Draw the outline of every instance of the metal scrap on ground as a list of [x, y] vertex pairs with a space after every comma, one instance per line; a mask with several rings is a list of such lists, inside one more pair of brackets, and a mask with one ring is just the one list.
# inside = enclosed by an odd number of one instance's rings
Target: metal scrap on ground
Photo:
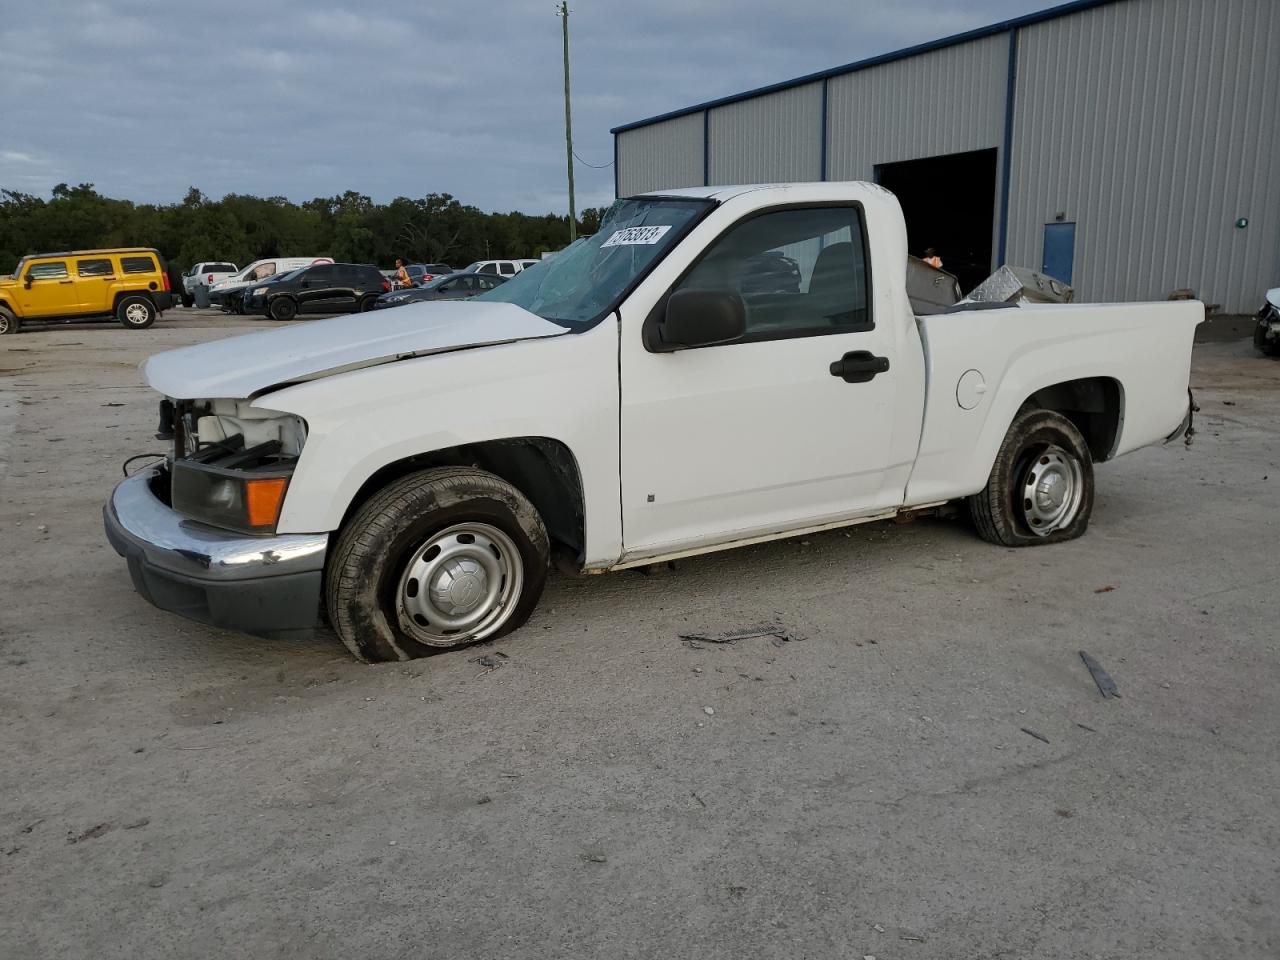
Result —
[[696, 634], [680, 634], [679, 639], [691, 648], [699, 648], [701, 643], [720, 645], [732, 645], [741, 640], [768, 637], [774, 646], [781, 646], [786, 643], [804, 640], [803, 636], [797, 635], [778, 625], [763, 625], [745, 629], [720, 633]]
[[1104, 698], [1120, 697], [1116, 684], [1096, 659], [1082, 649], [1079, 654], [1098, 687]]

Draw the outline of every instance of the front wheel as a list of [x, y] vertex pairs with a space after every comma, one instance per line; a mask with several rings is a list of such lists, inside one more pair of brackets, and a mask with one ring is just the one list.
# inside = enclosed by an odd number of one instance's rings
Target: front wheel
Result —
[[363, 505], [339, 535], [325, 572], [326, 602], [331, 624], [350, 651], [362, 661], [409, 660], [437, 650], [493, 639], [516, 629], [529, 618], [542, 592], [548, 569], [549, 539], [537, 509], [514, 487], [492, 474], [469, 468], [437, 468], [415, 472], [388, 485]]
[[119, 322], [127, 329], [139, 330], [149, 328], [155, 321], [157, 313], [154, 303], [148, 297], [135, 296], [122, 299], [117, 307], [116, 315]]
[[4, 307], [0, 307], [0, 336], [4, 335], [15, 334], [19, 331], [20, 321], [11, 311]]
[[1074, 539], [1086, 532], [1094, 501], [1094, 480], [1092, 458], [1082, 434], [1072, 422], [1056, 412], [1030, 408], [1016, 416], [998, 452], [986, 488], [969, 498], [970, 511], [977, 531], [984, 540], [1004, 546], [1028, 546]]
[[297, 315], [297, 305], [290, 297], [280, 296], [269, 302], [269, 313], [272, 319], [279, 321], [290, 321]]

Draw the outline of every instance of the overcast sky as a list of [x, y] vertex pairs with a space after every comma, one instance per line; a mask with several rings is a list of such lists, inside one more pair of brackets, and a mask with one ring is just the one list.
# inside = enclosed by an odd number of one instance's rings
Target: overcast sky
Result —
[[[229, 192], [286, 196], [294, 202], [354, 189], [380, 200], [444, 191], [485, 210], [566, 210], [560, 24], [552, 0], [376, 3], [276, 0], [113, 0], [109, 2], [53, 1], [23, 6], [0, 19], [0, 69], [5, 137], [0, 142], [0, 187], [45, 195], [53, 184], [91, 182], [105, 195], [151, 202], [174, 202], [192, 185], [217, 198]], [[589, 165], [612, 161], [611, 127], [697, 102], [885, 52], [1051, 6], [1046, 0], [599, 0], [570, 4], [575, 151]], [[579, 206], [604, 204], [613, 198], [613, 169], [576, 165]]]

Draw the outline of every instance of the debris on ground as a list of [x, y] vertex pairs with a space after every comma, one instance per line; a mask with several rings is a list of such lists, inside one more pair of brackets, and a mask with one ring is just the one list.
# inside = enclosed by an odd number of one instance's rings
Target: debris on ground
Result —
[[484, 795], [477, 799], [476, 804], [479, 805], [487, 804], [492, 802], [492, 798], [488, 795]]
[[703, 643], [716, 645], [731, 646], [742, 640], [761, 638], [769, 638], [773, 646], [780, 647], [789, 642], [800, 641], [805, 637], [793, 633], [780, 625], [770, 624], [720, 633], [694, 634], [681, 634], [677, 637], [691, 649], [700, 649]]
[[1020, 730], [1025, 733], [1034, 738], [1048, 744], [1049, 740], [1041, 734], [1027, 727], [1021, 727]]
[[86, 830], [80, 834], [75, 836], [70, 836], [66, 839], [68, 844], [74, 844], [99, 837], [112, 830], [112, 824], [104, 822]]
[[150, 822], [149, 818], [145, 817], [123, 824], [123, 829], [128, 830], [136, 829], [147, 826]]
[[1111, 585], [1107, 585], [1099, 588], [1096, 588], [1093, 592], [1096, 594], [1108, 593], [1113, 591], [1117, 588]]
[[1085, 724], [1077, 722], [1076, 725], [1078, 727], [1089, 732], [1097, 733], [1097, 730]]
[[582, 854], [580, 858], [583, 862], [594, 863], [607, 863], [607, 857], [601, 854]]
[[1117, 686], [1113, 680], [1096, 659], [1082, 649], [1079, 654], [1104, 698], [1120, 697]]
[[509, 656], [501, 652], [495, 651], [494, 653], [482, 655], [468, 660], [468, 662], [476, 664], [484, 668], [481, 673], [477, 674], [477, 679], [507, 664], [510, 660]]
[[710, 706], [705, 706], [703, 709], [704, 714], [710, 716], [714, 716], [715, 712], [714, 708]]

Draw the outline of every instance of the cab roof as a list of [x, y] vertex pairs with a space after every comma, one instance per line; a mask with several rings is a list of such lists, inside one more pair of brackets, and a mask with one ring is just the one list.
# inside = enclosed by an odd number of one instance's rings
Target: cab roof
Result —
[[24, 260], [53, 257], [84, 256], [110, 254], [145, 253], [153, 253], [159, 256], [159, 251], [155, 248], [133, 247], [120, 247], [116, 248], [108, 248], [84, 250], [61, 251], [26, 255], [20, 258]]

